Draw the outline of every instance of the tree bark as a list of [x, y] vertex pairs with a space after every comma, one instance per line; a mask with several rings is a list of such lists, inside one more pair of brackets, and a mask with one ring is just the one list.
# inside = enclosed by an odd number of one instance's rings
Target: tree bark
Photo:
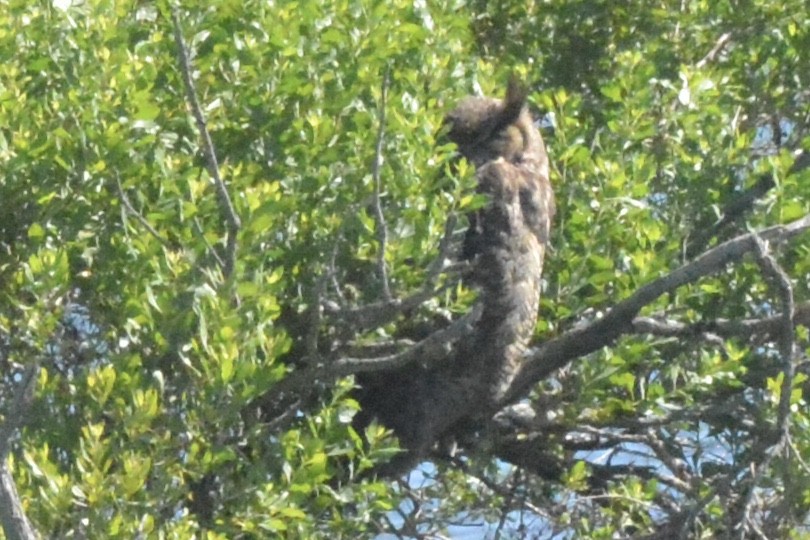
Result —
[[12, 476], [5, 462], [0, 463], [0, 522], [7, 540], [38, 540], [38, 535], [24, 513]]

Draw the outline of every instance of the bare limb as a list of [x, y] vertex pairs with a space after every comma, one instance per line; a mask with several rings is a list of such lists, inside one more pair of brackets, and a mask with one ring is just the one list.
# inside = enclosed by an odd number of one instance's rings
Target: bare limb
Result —
[[39, 363], [33, 363], [24, 371], [23, 376], [16, 390], [12, 404], [7, 412], [5, 421], [0, 428], [0, 518], [5, 536], [9, 540], [36, 540], [39, 535], [25, 515], [13, 478], [6, 464], [6, 458], [10, 449], [10, 439], [22, 425], [32, 400], [36, 376], [39, 372]]
[[225, 264], [222, 269], [224, 276], [230, 277], [235, 267], [237, 246], [237, 234], [241, 226], [241, 221], [233, 205], [225, 184], [221, 177], [214, 146], [207, 128], [205, 119], [196, 96], [187, 49], [182, 35], [177, 8], [172, 8], [172, 15], [175, 41], [177, 45], [180, 59], [180, 65], [186, 89], [186, 95], [202, 141], [202, 147], [208, 171], [214, 182], [221, 210], [227, 224], [227, 243]]
[[273, 402], [278, 396], [310, 386], [317, 380], [340, 377], [365, 372], [373, 372], [401, 367], [418, 360], [429, 366], [449, 356], [452, 344], [471, 333], [481, 314], [481, 308], [479, 304], [469, 313], [447, 327], [434, 333], [407, 350], [377, 358], [358, 358], [346, 357], [331, 362], [292, 372], [269, 392], [256, 399], [259, 406]]
[[[583, 356], [609, 344], [622, 335], [633, 332], [633, 321], [643, 307], [653, 302], [662, 295], [720, 271], [729, 263], [741, 260], [743, 256], [756, 249], [755, 233], [748, 233], [727, 241], [711, 249], [695, 259], [668, 274], [641, 287], [628, 298], [618, 303], [602, 318], [541, 344], [527, 359], [503, 401], [509, 402], [524, 394], [538, 381], [543, 379], [573, 359]], [[810, 229], [810, 214], [788, 224], [771, 227], [760, 232], [759, 237], [774, 244], [783, 243]]]
[[[759, 464], [751, 461], [750, 480], [747, 485], [742, 506], [742, 516], [737, 523], [739, 538], [745, 538], [747, 530], [746, 524], [756, 532], [761, 533], [751, 516], [751, 504], [758, 484], [773, 458], [781, 451], [788, 450], [790, 404], [795, 370], [794, 361], [794, 325], [793, 320], [794, 304], [793, 289], [789, 277], [768, 251], [767, 246], [758, 236], [754, 236], [756, 257], [764, 276], [778, 292], [782, 306], [781, 326], [778, 341], [778, 346], [782, 363], [782, 381], [778, 406], [776, 431], [778, 439], [770, 452], [763, 449], [755, 454], [763, 453], [763, 457]], [[767, 438], [759, 442], [764, 446], [770, 446], [771, 441]]]
[[[779, 333], [784, 315], [780, 313], [769, 317], [737, 320], [721, 319], [710, 320], [689, 324], [660, 317], [636, 317], [633, 321], [634, 333], [676, 338], [681, 337], [691, 338], [706, 333], [710, 333], [723, 338], [743, 338], [760, 342], [767, 339], [771, 339]], [[794, 325], [802, 325], [810, 328], [810, 301], [794, 307], [793, 319]]]
[[382, 154], [384, 139], [387, 94], [390, 77], [390, 68], [387, 68], [383, 78], [378, 118], [378, 128], [372, 172], [374, 187], [373, 208], [378, 242], [377, 267], [382, 286], [383, 298], [387, 301], [391, 300], [392, 296], [389, 285], [387, 268], [385, 260], [387, 245], [387, 230], [381, 204], [381, 178]]
[[442, 293], [448, 286], [444, 286], [436, 289], [418, 291], [410, 296], [403, 299], [393, 299], [389, 301], [373, 303], [355, 308], [341, 309], [326, 303], [324, 308], [333, 319], [350, 324], [360, 329], [366, 328], [379, 327], [391, 321], [403, 313], [419, 306], [428, 300]]

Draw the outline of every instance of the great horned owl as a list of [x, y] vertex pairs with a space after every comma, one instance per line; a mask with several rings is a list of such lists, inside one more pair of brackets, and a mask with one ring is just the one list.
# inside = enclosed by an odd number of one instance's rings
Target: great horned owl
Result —
[[406, 452], [379, 470], [387, 474], [403, 472], [429, 453], [436, 441], [466, 430], [479, 419], [496, 411], [514, 378], [534, 330], [540, 293], [540, 281], [546, 244], [554, 211], [554, 201], [548, 177], [548, 160], [542, 139], [525, 107], [526, 94], [516, 82], [511, 81], [504, 100], [473, 97], [464, 99], [446, 118], [450, 140], [456, 143], [461, 154], [475, 166], [478, 189], [488, 200], [486, 205], [470, 216], [470, 227], [465, 242], [465, 256], [470, 259], [475, 283], [480, 290], [481, 314], [469, 339], [460, 340], [448, 361], [434, 366], [412, 365], [358, 377], [361, 388], [357, 395], [363, 410], [355, 419], [355, 429], [363, 429], [374, 417], [394, 431]]
[[463, 355], [472, 365], [463, 368], [482, 371], [491, 375], [489, 397], [496, 403], [504, 394], [520, 366], [520, 360], [532, 336], [536, 321], [544, 256], [555, 208], [549, 177], [548, 158], [542, 138], [525, 106], [526, 93], [513, 77], [503, 100], [479, 97], [466, 97], [446, 118], [450, 139], [456, 143], [461, 154], [475, 166], [479, 192], [488, 198], [487, 205], [470, 216], [470, 225], [464, 243], [463, 256], [472, 260], [475, 280], [480, 286], [484, 308], [470, 351]]

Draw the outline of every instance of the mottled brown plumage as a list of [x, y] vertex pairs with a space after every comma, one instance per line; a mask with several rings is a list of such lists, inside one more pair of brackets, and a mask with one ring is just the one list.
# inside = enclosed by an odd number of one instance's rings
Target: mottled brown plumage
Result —
[[469, 369], [482, 370], [492, 375], [488, 397], [495, 402], [502, 398], [520, 366], [520, 361], [532, 336], [536, 320], [544, 255], [555, 207], [549, 179], [548, 157], [541, 137], [525, 107], [525, 93], [513, 79], [509, 85], [505, 99], [470, 97], [463, 100], [446, 118], [450, 136], [466, 159], [475, 165], [479, 191], [490, 199], [486, 206], [471, 216], [463, 252], [464, 257], [472, 260], [475, 279], [480, 287], [484, 310], [468, 355], [462, 355], [470, 364]]
[[359, 378], [362, 389], [357, 396], [364, 411], [356, 418], [355, 427], [362, 428], [374, 417], [394, 431], [407, 452], [378, 471], [388, 474], [403, 472], [427, 455], [437, 440], [464, 432], [481, 419], [496, 412], [517, 372], [532, 335], [536, 321], [544, 256], [554, 210], [554, 199], [548, 177], [548, 159], [542, 139], [525, 107], [526, 92], [513, 80], [504, 99], [470, 97], [463, 100], [445, 118], [450, 139], [457, 144], [460, 153], [475, 166], [479, 192], [488, 198], [487, 204], [471, 216], [463, 254], [472, 264], [474, 284], [480, 291], [481, 314], [470, 337], [461, 341], [446, 360], [433, 366], [414, 364], [399, 369], [365, 375]]

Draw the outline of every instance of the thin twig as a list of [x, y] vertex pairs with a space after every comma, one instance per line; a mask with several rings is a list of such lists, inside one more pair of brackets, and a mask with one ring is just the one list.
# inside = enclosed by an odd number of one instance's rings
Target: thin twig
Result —
[[299, 399], [294, 401], [286, 407], [284, 411], [273, 419], [263, 425], [263, 431], [266, 433], [271, 433], [278, 432], [289, 425], [296, 417], [301, 408], [303, 400]]
[[445, 265], [445, 261], [449, 258], [452, 245], [452, 240], [457, 222], [457, 216], [451, 213], [445, 224], [444, 233], [442, 238], [439, 243], [438, 250], [438, 254], [428, 267], [425, 283], [423, 290], [433, 289], [438, 278]]
[[331, 251], [330, 259], [328, 264], [327, 273], [331, 282], [332, 287], [337, 295], [339, 306], [345, 306], [347, 301], [337, 277], [337, 270], [336, 261], [339, 251], [342, 237], [338, 236]]
[[388, 275], [385, 258], [387, 247], [387, 230], [381, 204], [381, 177], [382, 155], [384, 139], [387, 94], [390, 76], [390, 68], [386, 68], [381, 87], [381, 94], [378, 117], [378, 128], [375, 149], [375, 153], [372, 171], [374, 186], [373, 206], [378, 244], [377, 264], [379, 276], [382, 284], [382, 292], [384, 300], [391, 300], [392, 296], [388, 280]]
[[333, 320], [352, 325], [356, 329], [376, 328], [385, 325], [403, 313], [419, 306], [428, 300], [439, 295], [452, 286], [448, 284], [435, 289], [425, 290], [420, 290], [405, 298], [378, 302], [354, 308], [341, 309], [329, 304], [324, 305], [325, 311]]
[[810, 465], [803, 459], [801, 454], [790, 436], [788, 436], [787, 443], [789, 448], [796, 459], [800, 466], [807, 475], [810, 475]]
[[720, 219], [709, 227], [697, 232], [686, 251], [686, 257], [690, 258], [706, 248], [710, 241], [730, 225], [739, 220], [754, 207], [755, 203], [768, 193], [776, 184], [772, 174], [763, 174], [753, 186], [743, 191], [726, 204], [722, 211]]
[[[506, 497], [512, 494], [510, 489], [507, 489], [483, 474], [480, 474], [472, 470], [467, 461], [461, 459], [456, 457], [445, 456], [445, 459], [452, 464], [466, 475], [480, 482], [493, 493], [502, 497]], [[525, 500], [523, 503], [524, 507], [538, 516], [545, 517], [549, 515], [547, 511]]]
[[729, 42], [732, 34], [727, 32], [721, 35], [713, 47], [701, 60], [696, 63], [696, 68], [700, 69], [707, 65], [710, 62], [714, 60], [717, 55], [725, 46]]
[[204, 116], [196, 95], [187, 48], [183, 39], [177, 9], [173, 7], [172, 14], [175, 40], [179, 51], [180, 65], [186, 89], [187, 98], [199, 132], [203, 145], [202, 145], [208, 171], [214, 182], [219, 201], [221, 211], [227, 223], [227, 243], [225, 264], [222, 270], [225, 277], [230, 277], [235, 267], [237, 244], [237, 234], [241, 226], [241, 221], [233, 205], [225, 184], [221, 177], [215, 150], [206, 123]]
[[221, 258], [219, 254], [215, 248], [211, 244], [205, 236], [205, 232], [198, 218], [196, 216], [193, 221], [194, 228], [196, 232], [200, 235], [200, 238], [206, 247], [206, 249], [213, 257], [217, 264], [221, 268], [225, 268], [225, 262]]
[[[358, 329], [383, 326], [397, 317], [402, 313], [417, 307], [426, 301], [441, 294], [455, 284], [446, 284], [440, 287], [436, 287], [440, 275], [447, 272], [452, 267], [445, 267], [445, 262], [450, 256], [452, 245], [452, 236], [457, 220], [456, 216], [451, 215], [446, 222], [444, 235], [439, 244], [438, 249], [439, 253], [427, 268], [427, 274], [421, 289], [409, 296], [401, 299], [393, 299], [350, 308], [332, 303], [325, 303], [324, 308], [325, 312], [335, 321], [352, 325]], [[469, 267], [469, 263], [465, 262], [460, 265], [463, 269]], [[330, 274], [334, 277], [335, 271], [331, 267]], [[339, 284], [333, 283], [334, 288], [339, 289]], [[334, 252], [332, 266], [334, 266]]]
[[318, 342], [321, 323], [323, 304], [323, 298], [325, 293], [328, 277], [328, 271], [325, 271], [316, 281], [313, 288], [313, 294], [307, 315], [307, 327], [304, 338], [305, 349], [304, 358], [304, 363], [308, 363], [316, 358], [318, 354]]
[[136, 210], [129, 200], [123, 189], [118, 171], [115, 171], [115, 179], [120, 199], [126, 211], [131, 215], [154, 237], [165, 247], [170, 247], [170, 243], [158, 233], [156, 229], [147, 221], [145, 217]]

